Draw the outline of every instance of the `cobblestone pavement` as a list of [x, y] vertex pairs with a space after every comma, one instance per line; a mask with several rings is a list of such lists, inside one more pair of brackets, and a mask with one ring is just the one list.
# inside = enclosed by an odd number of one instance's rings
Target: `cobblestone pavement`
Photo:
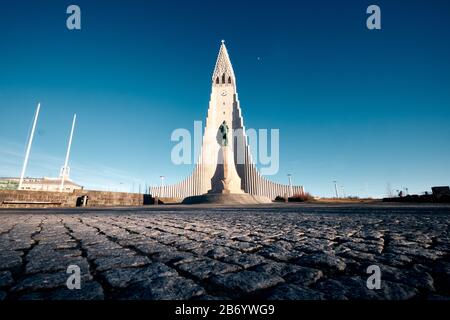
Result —
[[[407, 207], [366, 205], [354, 206], [327, 206], [289, 205], [289, 206], [233, 208], [159, 206], [146, 208], [95, 210], [56, 209], [27, 211], [0, 210], [0, 300], [32, 299], [240, 299], [450, 299], [450, 207], [415, 206]], [[381, 270], [381, 290], [367, 290], [367, 267], [371, 265], [378, 265]], [[78, 265], [81, 270], [81, 290], [70, 290], [65, 286], [69, 276], [66, 272], [69, 265]]]

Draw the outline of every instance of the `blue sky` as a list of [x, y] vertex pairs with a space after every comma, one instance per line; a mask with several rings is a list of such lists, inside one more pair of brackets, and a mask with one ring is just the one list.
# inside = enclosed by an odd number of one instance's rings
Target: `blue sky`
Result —
[[[347, 195], [385, 196], [388, 181], [394, 190], [404, 187], [415, 193], [428, 190], [432, 185], [450, 185], [450, 3], [444, 0], [378, 1], [258, 1], [200, 1], [5, 1], [1, 0], [0, 17], [0, 176], [19, 176], [26, 143], [37, 101], [43, 104], [27, 172], [27, 176], [56, 176], [63, 163], [73, 113], [77, 112], [78, 120], [70, 162], [73, 179], [88, 188], [137, 191], [139, 186], [159, 184], [159, 175], [165, 175], [167, 183], [176, 182], [188, 175], [193, 166], [174, 166], [170, 160], [171, 147], [170, 134], [176, 128], [193, 128], [193, 120], [205, 121], [210, 93], [210, 80], [221, 39], [225, 38], [237, 78], [238, 90], [246, 128], [276, 128], [280, 130], [280, 172], [269, 179], [287, 183], [286, 173], [292, 173], [294, 184], [303, 184], [308, 191], [321, 196], [333, 196], [333, 180], [338, 180]], [[366, 27], [366, 7], [371, 4], [380, 5], [382, 12], [382, 31], [369, 31]], [[78, 3], [82, 12], [82, 31], [69, 31], [66, 27], [66, 7]]]

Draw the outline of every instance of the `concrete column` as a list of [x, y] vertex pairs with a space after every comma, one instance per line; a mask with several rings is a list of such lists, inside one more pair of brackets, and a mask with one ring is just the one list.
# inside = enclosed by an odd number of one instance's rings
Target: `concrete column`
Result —
[[194, 173], [193, 172], [192, 181], [192, 195], [195, 196], [196, 194], [196, 185], [197, 181], [196, 176], [196, 169]]
[[195, 173], [196, 171], [195, 178], [195, 195], [200, 195], [200, 175], [199, 166], [197, 163]]
[[186, 181], [186, 197], [189, 197], [191, 194], [191, 177], [189, 176]]
[[269, 197], [268, 181], [267, 179], [264, 179], [264, 195], [265, 197]]
[[255, 167], [253, 167], [254, 183], [254, 189], [255, 195], [258, 195], [259, 193], [258, 182], [257, 171]]
[[205, 172], [203, 162], [203, 160], [201, 166], [200, 172], [201, 170], [201, 194], [207, 193], [205, 191]]
[[202, 177], [201, 166], [199, 163], [198, 168], [198, 195], [199, 195], [203, 194], [202, 189]]
[[252, 194], [254, 193], [253, 186], [253, 180], [252, 165], [250, 161], [248, 167], [249, 183], [249, 193]]
[[258, 194], [258, 187], [257, 172], [256, 165], [253, 165], [253, 169], [254, 181], [254, 191], [257, 196]]
[[187, 197], [191, 196], [191, 177], [190, 175], [187, 179]]
[[178, 196], [179, 198], [183, 198], [182, 183], [181, 181], [178, 185], [178, 190], [179, 188], [178, 192]]
[[272, 199], [272, 190], [271, 183], [268, 179], [267, 182], [268, 194], [268, 198]]
[[179, 198], [183, 198], [183, 193], [182, 184], [182, 180], [178, 185], [178, 190], [179, 188], [178, 194]]
[[261, 194], [259, 195], [264, 196], [265, 194], [266, 187], [265, 189], [266, 179], [262, 174], [259, 174], [259, 182], [261, 185]]
[[195, 196], [196, 194], [196, 181], [197, 183], [196, 176], [196, 171], [195, 171], [192, 176], [192, 195]]
[[271, 191], [272, 199], [275, 199], [276, 195], [276, 192], [275, 185], [272, 181], [271, 183]]
[[272, 199], [275, 199], [276, 195], [276, 190], [275, 185], [272, 181], [271, 183], [271, 191]]
[[258, 195], [261, 196], [263, 195], [263, 179], [260, 173], [258, 171], [257, 176], [258, 178], [257, 179], [259, 188], [259, 192]]
[[260, 174], [261, 191], [261, 196], [265, 196], [265, 179], [266, 181], [265, 177]]
[[249, 193], [250, 193], [251, 188], [250, 185], [250, 169], [249, 171], [250, 166], [249, 161], [248, 150], [246, 147], [245, 162], [245, 166], [246, 184], [246, 192]]
[[259, 195], [262, 196], [264, 195], [264, 178], [258, 171], [258, 179], [259, 191]]
[[255, 169], [253, 164], [252, 162], [251, 169], [251, 173], [252, 189], [252, 194], [256, 195], [257, 194], [256, 183]]

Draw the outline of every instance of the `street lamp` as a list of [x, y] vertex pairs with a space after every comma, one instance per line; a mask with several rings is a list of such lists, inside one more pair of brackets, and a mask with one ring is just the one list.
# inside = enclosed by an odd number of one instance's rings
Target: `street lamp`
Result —
[[344, 186], [341, 186], [341, 195], [343, 198], [347, 198], [346, 197]]
[[164, 196], [163, 191], [164, 193], [164, 178], [165, 178], [164, 176], [160, 176], [161, 182], [161, 188], [160, 197], [163, 197]]
[[333, 181], [334, 185], [336, 198], [339, 198], [339, 195], [337, 185], [337, 181], [335, 180]]
[[289, 191], [291, 198], [293, 195], [293, 190], [291, 176], [292, 178], [292, 174], [287, 174], [289, 182]]

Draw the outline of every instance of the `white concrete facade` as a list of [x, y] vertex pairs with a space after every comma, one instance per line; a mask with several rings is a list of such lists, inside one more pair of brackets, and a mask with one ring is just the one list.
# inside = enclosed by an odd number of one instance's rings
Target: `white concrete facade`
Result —
[[[289, 195], [289, 186], [275, 183], [268, 180], [259, 173], [251, 157], [250, 148], [248, 144], [237, 91], [235, 74], [224, 42], [222, 41], [212, 79], [212, 88], [209, 106], [199, 159], [192, 174], [182, 182], [174, 185], [165, 186], [163, 191], [161, 187], [152, 187], [149, 192], [154, 196], [173, 198], [183, 198], [205, 194], [212, 189], [211, 180], [215, 174], [218, 163], [220, 146], [217, 141], [217, 131], [225, 120], [232, 132], [233, 138], [230, 139], [229, 147], [233, 150], [236, 170], [241, 180], [241, 190], [252, 195], [263, 196], [273, 200], [278, 196]], [[292, 186], [293, 194], [303, 194], [304, 190], [302, 186]]]

